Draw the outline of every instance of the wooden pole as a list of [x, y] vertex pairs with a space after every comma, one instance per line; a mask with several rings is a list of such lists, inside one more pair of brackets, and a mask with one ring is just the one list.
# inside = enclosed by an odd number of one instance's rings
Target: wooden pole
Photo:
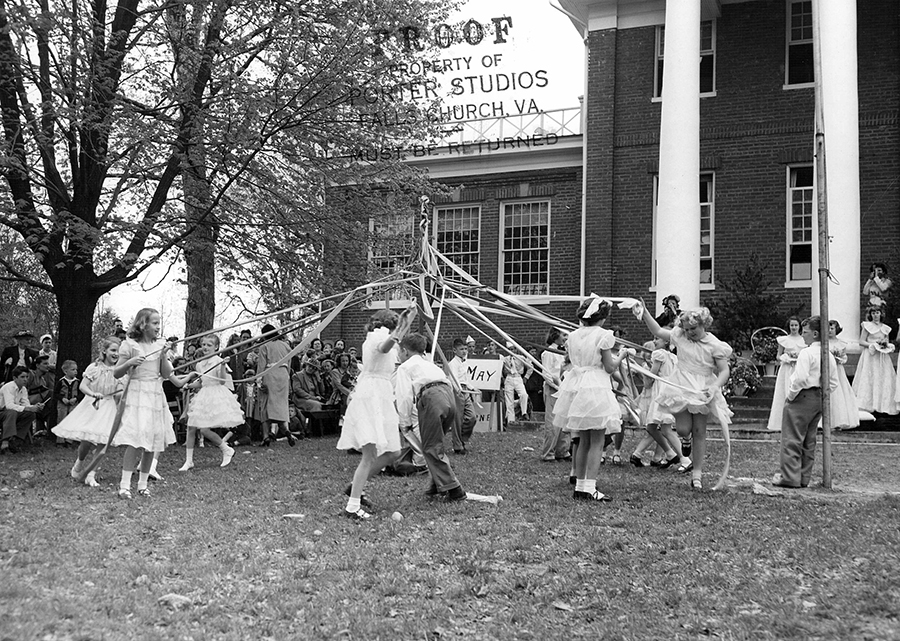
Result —
[[819, 304], [821, 324], [820, 338], [821, 374], [820, 382], [822, 403], [823, 487], [832, 489], [832, 463], [831, 430], [832, 426], [830, 378], [831, 372], [829, 329], [828, 282], [830, 273], [825, 144], [825, 128], [823, 104], [823, 83], [820, 28], [820, 7], [822, 0], [813, 0], [814, 54], [815, 92], [815, 147], [816, 193], [818, 228], [818, 252]]

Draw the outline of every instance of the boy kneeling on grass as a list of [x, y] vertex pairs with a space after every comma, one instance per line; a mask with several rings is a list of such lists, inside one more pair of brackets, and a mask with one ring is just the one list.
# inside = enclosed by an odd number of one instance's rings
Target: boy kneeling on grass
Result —
[[444, 435], [453, 428], [457, 410], [455, 394], [443, 370], [424, 357], [428, 344], [425, 337], [417, 333], [412, 333], [401, 339], [399, 356], [401, 363], [396, 373], [395, 393], [401, 433], [413, 429], [413, 406], [417, 411], [418, 421], [425, 461], [432, 479], [425, 495], [434, 496], [440, 493], [445, 495], [448, 501], [464, 500], [466, 495], [455, 475], [444, 450]]
[[[780, 471], [772, 480], [773, 485], [786, 488], [807, 487], [810, 482], [815, 455], [817, 427], [822, 413], [822, 398], [820, 378], [821, 370], [821, 320], [819, 316], [814, 316], [802, 321], [802, 335], [807, 345], [800, 353], [790, 380], [782, 421], [782, 445], [780, 457]], [[838, 387], [837, 364], [829, 351], [829, 389], [833, 391]]]

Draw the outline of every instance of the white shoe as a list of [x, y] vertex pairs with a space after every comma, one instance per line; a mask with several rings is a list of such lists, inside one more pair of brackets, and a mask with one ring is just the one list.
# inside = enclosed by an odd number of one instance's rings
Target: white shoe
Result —
[[72, 478], [76, 479], [76, 480], [80, 478], [83, 467], [83, 462], [77, 459], [75, 463], [71, 469], [70, 474]]
[[150, 470], [148, 474], [151, 479], [158, 481], [163, 481], [164, 479], [157, 471], [154, 466], [154, 468]]
[[179, 468], [178, 472], [179, 471], [182, 472], [188, 471], [194, 467], [194, 464], [191, 462], [185, 462], [183, 466]]
[[84, 482], [86, 486], [93, 487], [98, 487], [101, 485], [97, 481], [95, 477], [95, 472], [91, 470], [86, 477]]
[[235, 449], [228, 447], [223, 450], [223, 460], [219, 467], [224, 467], [230, 464], [235, 453]]

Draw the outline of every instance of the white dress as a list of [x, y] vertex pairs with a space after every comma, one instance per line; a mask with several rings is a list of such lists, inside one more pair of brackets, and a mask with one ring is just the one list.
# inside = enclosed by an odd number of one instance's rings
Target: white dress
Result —
[[85, 396], [79, 403], [52, 431], [57, 437], [106, 445], [114, 421], [117, 408], [114, 393], [122, 390], [122, 381], [114, 378], [114, 367], [103, 363], [95, 362], [90, 364], [82, 376], [92, 391], [103, 395], [102, 399]]
[[[661, 391], [665, 386], [665, 382], [655, 380], [650, 389], [650, 396], [647, 408], [646, 425], [662, 425], [666, 424], [673, 425], [675, 420], [671, 412], [661, 407], [659, 401]], [[651, 353], [651, 363], [660, 361], [661, 365], [657, 373], [660, 378], [666, 378], [671, 376], [677, 368], [677, 356], [667, 349], [657, 349]]]
[[350, 394], [337, 449], [360, 449], [365, 445], [374, 444], [378, 455], [388, 452], [400, 451], [401, 447], [398, 416], [395, 405], [392, 378], [397, 360], [397, 353], [395, 348], [384, 354], [377, 348], [390, 336], [390, 330], [382, 327], [369, 332], [362, 346], [362, 369], [355, 386]]
[[728, 359], [733, 351], [729, 345], [708, 332], [698, 341], [689, 340], [680, 326], [671, 330], [670, 342], [677, 349], [678, 359], [675, 371], [667, 380], [696, 391], [690, 392], [669, 385], [661, 386], [658, 399], [659, 405], [673, 414], [685, 411], [695, 414], [713, 414], [722, 426], [730, 425], [733, 413], [728, 406], [720, 388], [710, 400], [706, 399], [702, 392], [717, 380], [716, 359]]
[[830, 399], [832, 426], [838, 429], [850, 429], [858, 427], [860, 422], [857, 401], [845, 371], [844, 364], [847, 360], [846, 353], [847, 343], [838, 339], [832, 339], [829, 343], [829, 349], [835, 358], [837, 365], [838, 388], [832, 391]]
[[226, 362], [220, 356], [213, 356], [197, 363], [195, 369], [200, 374], [201, 387], [190, 401], [188, 412], [188, 426], [198, 428], [227, 428], [244, 424], [244, 415], [236, 396], [230, 391], [226, 385], [228, 377], [222, 378], [218, 376], [222, 365]]
[[775, 383], [773, 398], [767, 425], [768, 431], [780, 431], [782, 426], [783, 412], [786, 399], [790, 384], [790, 378], [793, 373], [800, 351], [806, 347], [805, 341], [801, 335], [783, 335], [776, 338], [777, 342], [784, 349], [781, 358], [781, 363]]
[[[856, 396], [859, 409], [874, 412], [897, 414], [898, 408], [895, 398], [896, 390], [896, 374], [889, 354], [894, 350], [893, 344], [887, 342], [890, 329], [887, 324], [865, 321], [860, 324], [868, 334], [868, 342], [874, 344], [863, 350], [860, 357], [852, 385], [852, 389]], [[883, 346], [874, 345], [878, 343], [884, 343]]]
[[611, 378], [604, 368], [602, 361], [602, 350], [612, 349], [615, 342], [613, 333], [598, 326], [587, 326], [578, 328], [569, 335], [567, 348], [572, 367], [566, 373], [560, 386], [553, 422], [555, 426], [570, 432], [593, 430], [605, 430], [609, 434], [621, 432], [621, 410], [612, 389]]
[[132, 446], [150, 452], [163, 452], [166, 446], [176, 442], [172, 416], [162, 388], [161, 363], [163, 341], [157, 341], [151, 344], [139, 343], [133, 339], [129, 338], [122, 342], [119, 351], [120, 363], [139, 354], [145, 355], [146, 359], [142, 364], [132, 369], [122, 402], [124, 403], [121, 425], [112, 443], [113, 446]]

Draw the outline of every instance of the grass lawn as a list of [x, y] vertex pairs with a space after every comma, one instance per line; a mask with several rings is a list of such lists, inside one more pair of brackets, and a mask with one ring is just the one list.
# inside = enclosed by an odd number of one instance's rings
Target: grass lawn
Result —
[[[746, 482], [718, 492], [690, 492], [687, 478], [670, 471], [603, 466], [597, 486], [616, 500], [593, 506], [571, 500], [567, 464], [538, 462], [539, 433], [532, 432], [475, 435], [472, 454], [451, 460], [466, 490], [505, 497], [499, 506], [470, 502], [446, 504], [424, 498], [425, 478], [375, 478], [369, 492], [379, 508], [375, 520], [358, 524], [342, 517], [343, 489], [359, 459], [334, 449], [334, 437], [302, 441], [295, 447], [241, 448], [230, 468], [220, 469], [217, 448], [196, 449], [194, 471], [179, 474], [184, 449], [172, 448], [159, 464], [166, 481], [152, 485], [153, 497], [124, 502], [115, 496], [120, 453], [105, 461], [101, 488], [80, 487], [67, 475], [75, 452], [50, 446], [0, 459], [0, 640], [242, 639], [539, 639], [900, 639], [900, 497], [880, 493], [900, 490], [898, 445], [835, 445], [835, 491], [810, 490], [774, 497], [753, 494]], [[776, 469], [777, 443], [734, 443], [733, 477], [768, 478]], [[712, 443], [705, 485], [711, 487], [721, 467], [722, 443]], [[178, 609], [158, 601], [173, 592], [191, 600]], [[389, 517], [397, 509], [406, 517], [399, 522]], [[22, 479], [23, 470], [34, 470], [34, 478]]]

